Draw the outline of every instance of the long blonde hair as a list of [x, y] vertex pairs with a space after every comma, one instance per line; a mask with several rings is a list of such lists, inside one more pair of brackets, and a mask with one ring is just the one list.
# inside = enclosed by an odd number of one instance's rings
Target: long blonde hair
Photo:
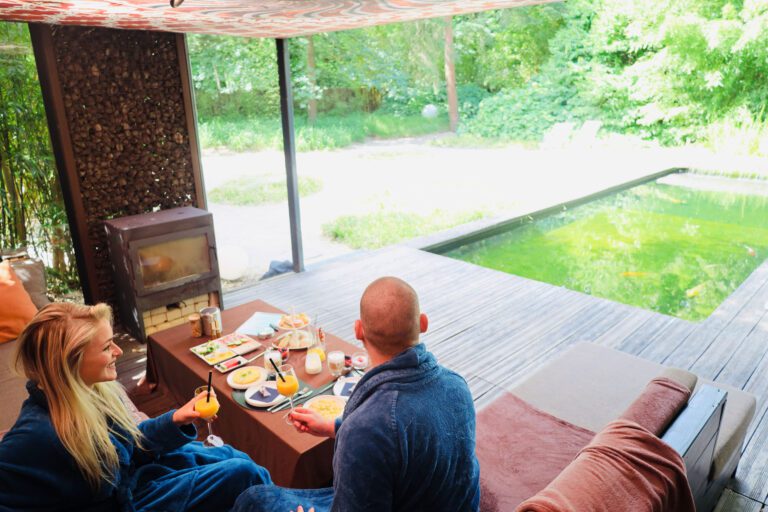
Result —
[[112, 310], [107, 304], [85, 306], [67, 303], [52, 303], [40, 310], [22, 332], [17, 342], [16, 367], [38, 386], [46, 396], [52, 423], [62, 444], [74, 459], [81, 472], [92, 488], [97, 489], [103, 481], [114, 483], [119, 464], [117, 451], [110, 439], [110, 433], [131, 440], [141, 447], [141, 434], [120, 397], [125, 393], [117, 382], [104, 382], [89, 386], [82, 381], [79, 371], [85, 349], [103, 322], [112, 322]]

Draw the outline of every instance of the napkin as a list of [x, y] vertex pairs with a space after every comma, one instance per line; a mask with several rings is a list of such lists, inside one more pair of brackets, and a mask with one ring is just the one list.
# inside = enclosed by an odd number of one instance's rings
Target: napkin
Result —
[[247, 320], [234, 331], [241, 334], [247, 334], [256, 335], [263, 331], [272, 331], [270, 324], [274, 324], [277, 325], [283, 315], [279, 313], [272, 313], [256, 312]]
[[274, 401], [277, 397], [279, 393], [275, 388], [269, 387], [264, 387], [268, 394], [267, 396], [262, 395], [262, 394], [258, 387], [249, 397], [250, 400], [255, 401], [266, 403], [270, 403]]

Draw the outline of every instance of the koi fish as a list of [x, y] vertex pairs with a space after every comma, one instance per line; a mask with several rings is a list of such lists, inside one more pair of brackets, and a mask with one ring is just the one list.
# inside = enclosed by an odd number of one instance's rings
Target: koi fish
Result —
[[620, 275], [623, 277], [643, 277], [647, 275], [648, 274], [647, 272], [635, 271], [625, 271], [627, 272], [622, 272]]
[[687, 290], [686, 293], [686, 297], [689, 298], [693, 298], [699, 295], [703, 290], [706, 284], [702, 283]]

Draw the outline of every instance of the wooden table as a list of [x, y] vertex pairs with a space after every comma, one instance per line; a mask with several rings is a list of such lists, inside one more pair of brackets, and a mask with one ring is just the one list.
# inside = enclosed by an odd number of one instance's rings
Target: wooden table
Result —
[[[255, 462], [267, 468], [276, 484], [289, 487], [308, 488], [328, 486], [332, 480], [332, 468], [333, 440], [297, 433], [293, 427], [285, 423], [282, 412], [273, 414], [262, 410], [250, 410], [238, 405], [232, 397], [232, 390], [226, 382], [227, 375], [214, 370], [212, 385], [216, 392], [220, 403], [220, 411], [213, 425], [215, 433], [221, 436], [226, 443], [249, 454]], [[209, 369], [213, 369], [190, 351], [190, 347], [203, 343], [205, 338], [192, 338], [189, 325], [182, 325], [150, 335], [148, 342], [147, 379], [173, 397], [180, 405], [190, 399], [195, 388], [206, 383]], [[256, 312], [278, 313], [282, 311], [262, 301], [257, 300], [222, 312], [223, 334], [232, 332]], [[305, 351], [292, 350], [288, 362], [294, 365], [298, 378], [317, 389], [333, 379], [325, 366], [320, 374], [308, 375], [304, 370]], [[328, 333], [326, 340], [327, 350], [342, 350], [349, 355], [357, 348]], [[258, 359], [253, 363], [263, 367], [263, 361]]]

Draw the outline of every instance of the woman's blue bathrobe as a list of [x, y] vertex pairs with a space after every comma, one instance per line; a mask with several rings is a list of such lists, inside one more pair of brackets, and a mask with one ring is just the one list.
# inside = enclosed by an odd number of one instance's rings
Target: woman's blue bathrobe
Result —
[[217, 511], [229, 509], [241, 491], [254, 484], [271, 483], [268, 471], [257, 465], [245, 454], [227, 446], [220, 448], [207, 448], [195, 441], [196, 431], [193, 425], [178, 427], [172, 421], [172, 411], [141, 423], [139, 427], [144, 436], [144, 451], [122, 437], [111, 434], [111, 440], [117, 450], [120, 465], [114, 484], [104, 482], [96, 492], [91, 488], [60, 441], [51, 422], [46, 396], [30, 381], [27, 386], [30, 396], [24, 403], [18, 420], [0, 443], [0, 511], [148, 511]]
[[253, 487], [241, 495], [235, 506], [235, 512], [287, 512], [302, 504], [306, 512], [311, 505], [318, 512], [429, 512], [470, 512], [480, 510], [479, 465], [475, 455], [475, 411], [470, 391], [461, 376], [441, 366], [422, 343], [403, 352], [387, 362], [370, 370], [358, 383], [347, 404], [341, 421], [337, 420], [333, 465], [334, 475], [333, 488], [314, 490], [293, 490], [270, 485]]

